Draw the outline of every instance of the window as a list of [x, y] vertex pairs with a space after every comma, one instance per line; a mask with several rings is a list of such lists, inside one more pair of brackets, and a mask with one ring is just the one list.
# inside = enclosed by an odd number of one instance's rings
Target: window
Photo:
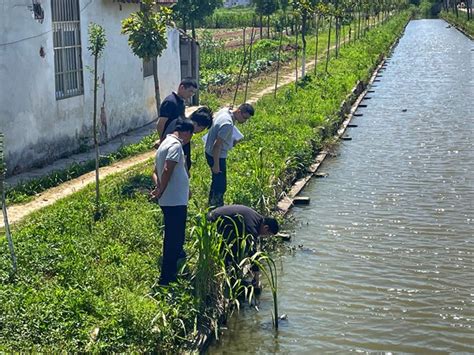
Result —
[[54, 51], [56, 99], [60, 99], [80, 95], [84, 93], [83, 80], [83, 74], [81, 54], [80, 27], [80, 17], [79, 0], [51, 0], [52, 12], [53, 40]]
[[153, 65], [156, 65], [156, 60], [148, 60], [150, 61], [143, 60], [143, 78], [154, 75], [153, 74]]

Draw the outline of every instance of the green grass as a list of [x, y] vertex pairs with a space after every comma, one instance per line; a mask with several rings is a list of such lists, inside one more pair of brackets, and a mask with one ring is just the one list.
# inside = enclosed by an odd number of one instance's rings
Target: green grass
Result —
[[[99, 222], [93, 222], [94, 190], [91, 186], [32, 215], [12, 231], [18, 258], [18, 272], [14, 281], [8, 276], [11, 266], [6, 239], [0, 238], [0, 351], [25, 351], [182, 352], [189, 347], [204, 319], [216, 319], [215, 307], [201, 307], [207, 278], [201, 278], [200, 287], [195, 276], [201, 272], [213, 275], [215, 271], [199, 271], [199, 264], [206, 265], [203, 259], [199, 260], [199, 248], [209, 253], [213, 246], [204, 244], [199, 247], [195, 244], [198, 237], [192, 229], [198, 223], [194, 220], [205, 209], [210, 181], [210, 173], [203, 154], [202, 142], [198, 136], [193, 140], [192, 198], [189, 214], [188, 234], [185, 248], [190, 258], [188, 266], [190, 276], [183, 276], [180, 283], [171, 288], [150, 294], [151, 288], [159, 274], [163, 227], [161, 214], [157, 205], [148, 200], [147, 192], [151, 187], [152, 161], [106, 179], [101, 184], [105, 215]], [[336, 113], [341, 102], [358, 80], [367, 80], [381, 53], [385, 53], [409, 19], [406, 13], [391, 20], [383, 26], [370, 31], [364, 39], [341, 50], [340, 58], [331, 60], [328, 76], [320, 71], [316, 77], [309, 77], [299, 84], [298, 92], [293, 84], [281, 89], [276, 100], [270, 95], [257, 102], [255, 116], [240, 128], [246, 139], [232, 151], [229, 157], [229, 187], [226, 197], [226, 203], [240, 203], [257, 208], [272, 209], [280, 196], [298, 176], [302, 176], [326, 137], [335, 131], [340, 119]], [[212, 288], [212, 299], [222, 299], [226, 289], [221, 283], [223, 278]], [[321, 127], [327, 132], [323, 137]]]

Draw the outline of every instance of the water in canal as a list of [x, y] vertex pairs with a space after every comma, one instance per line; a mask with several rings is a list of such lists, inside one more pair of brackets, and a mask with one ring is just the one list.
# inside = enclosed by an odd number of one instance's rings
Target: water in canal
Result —
[[279, 285], [279, 312], [288, 314], [288, 320], [280, 322], [278, 333], [271, 329], [271, 293], [266, 289], [261, 300], [260, 312], [246, 309], [232, 318], [220, 341], [209, 350], [210, 354], [229, 353], [295, 353], [373, 351], [416, 352], [474, 352], [474, 109], [474, 43], [441, 20], [411, 21], [380, 79], [366, 103], [369, 107], [358, 109], [364, 115], [353, 119], [358, 128], [350, 128], [348, 134], [354, 139], [340, 144], [336, 156], [326, 161], [321, 169], [330, 176], [312, 181], [302, 194], [311, 197], [311, 206], [294, 208], [295, 236], [291, 244], [297, 250], [281, 255]]

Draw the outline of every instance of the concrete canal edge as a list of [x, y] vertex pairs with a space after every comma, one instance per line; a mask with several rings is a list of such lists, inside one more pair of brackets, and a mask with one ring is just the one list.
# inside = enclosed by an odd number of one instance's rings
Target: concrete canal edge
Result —
[[[370, 89], [380, 70], [387, 61], [387, 56], [389, 56], [398, 43], [404, 32], [409, 22], [408, 21], [400, 35], [389, 48], [385, 57], [382, 53], [377, 63], [368, 82], [358, 81], [351, 91], [340, 105], [338, 114], [341, 122], [334, 138], [340, 140], [343, 136], [354, 115], [355, 112]], [[277, 210], [282, 216], [286, 216], [293, 205], [294, 198], [299, 194], [309, 181], [316, 173], [324, 160], [328, 154], [328, 150], [323, 150], [316, 156], [314, 161], [308, 169], [308, 174], [294, 183], [289, 191], [285, 196], [281, 198], [277, 205]], [[191, 347], [193, 352], [204, 353], [216, 337], [216, 328], [211, 324], [206, 324], [199, 330]], [[223, 324], [226, 320], [226, 316], [223, 307], [219, 307], [214, 324]]]

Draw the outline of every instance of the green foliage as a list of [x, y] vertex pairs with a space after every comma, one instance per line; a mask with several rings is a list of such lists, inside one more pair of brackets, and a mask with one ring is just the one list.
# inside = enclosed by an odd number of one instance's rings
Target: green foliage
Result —
[[107, 40], [105, 34], [105, 29], [99, 25], [94, 23], [90, 23], [88, 28], [89, 42], [88, 50], [90, 51], [92, 56], [100, 57], [106, 44]]
[[135, 13], [133, 13], [127, 18], [122, 21], [122, 34], [129, 35], [128, 42], [134, 54], [140, 58], [147, 60], [152, 60], [160, 55], [167, 46], [167, 41], [166, 26], [169, 22], [171, 18], [172, 10], [166, 7], [160, 7], [158, 11], [154, 11], [154, 0], [144, 0], [141, 2], [142, 10]]
[[460, 14], [457, 18], [455, 14], [449, 12], [443, 11], [440, 13], [440, 17], [444, 19], [448, 22], [453, 24], [457, 26], [463, 30], [473, 38], [474, 38], [474, 22], [471, 18], [471, 20], [467, 20], [465, 13], [462, 13], [462, 17]]
[[[32, 215], [14, 231], [17, 238], [18, 270], [16, 282], [9, 281], [10, 260], [5, 253], [0, 253], [0, 350], [4, 351], [137, 352], [177, 353], [185, 352], [203, 318], [213, 318], [212, 309], [207, 308], [201, 313], [205, 290], [212, 289], [210, 299], [217, 299], [227, 290], [245, 290], [238, 280], [236, 285], [215, 287], [208, 277], [220, 271], [222, 258], [210, 268], [206, 265], [207, 255], [216, 254], [218, 241], [212, 231], [202, 233], [200, 242], [197, 229], [187, 239], [185, 249], [190, 257], [188, 274], [185, 268], [179, 284], [150, 293], [150, 289], [158, 275], [157, 265], [162, 249], [162, 217], [157, 205], [147, 199], [147, 192], [153, 185], [150, 177], [152, 161], [104, 180], [103, 198], [107, 212], [99, 222], [93, 224], [91, 216], [94, 206], [91, 198], [94, 192], [91, 186]], [[320, 71], [302, 82], [297, 93], [292, 85], [279, 91], [275, 100], [272, 95], [265, 97], [256, 104], [256, 115], [240, 128], [246, 138], [229, 155], [229, 186], [225, 202], [258, 206], [263, 191], [266, 206], [272, 207], [294, 179], [303, 174], [326, 137], [334, 132], [340, 119], [336, 114], [342, 101], [356, 82], [368, 78], [381, 52], [385, 53], [407, 23], [408, 15], [404, 14], [371, 31], [361, 40], [342, 48], [338, 59], [330, 59], [328, 75]], [[189, 227], [206, 228], [193, 218], [205, 210], [210, 179], [210, 173], [203, 154], [202, 142], [198, 136], [193, 141], [192, 200]], [[266, 268], [272, 292], [278, 288], [271, 270]], [[239, 275], [248, 261], [242, 258], [235, 272]], [[199, 273], [207, 275], [198, 283], [193, 282]], [[6, 250], [6, 239], [0, 239], [0, 250]], [[279, 311], [276, 307], [274, 313], [276, 319]], [[205, 242], [208, 235], [213, 243]], [[199, 259], [198, 250], [203, 253]]]
[[178, 0], [178, 1], [173, 8], [177, 15], [183, 23], [189, 23], [193, 22], [197, 19], [205, 18], [213, 14], [215, 9], [222, 4], [222, 0]]
[[210, 16], [198, 19], [197, 24], [198, 25], [204, 28], [232, 28], [249, 27], [255, 25], [255, 10], [250, 7], [246, 7], [242, 8], [219, 8]]
[[255, 6], [255, 13], [260, 16], [269, 16], [273, 14], [278, 10], [279, 6], [279, 2], [276, 0], [254, 0], [252, 1]]

